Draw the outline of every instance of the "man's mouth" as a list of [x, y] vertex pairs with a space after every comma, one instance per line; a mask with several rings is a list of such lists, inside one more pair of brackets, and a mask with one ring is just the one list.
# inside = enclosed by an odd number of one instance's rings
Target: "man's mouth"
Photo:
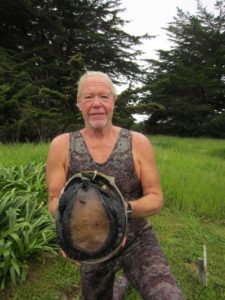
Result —
[[105, 114], [103, 113], [91, 113], [88, 115], [95, 116], [101, 116]]

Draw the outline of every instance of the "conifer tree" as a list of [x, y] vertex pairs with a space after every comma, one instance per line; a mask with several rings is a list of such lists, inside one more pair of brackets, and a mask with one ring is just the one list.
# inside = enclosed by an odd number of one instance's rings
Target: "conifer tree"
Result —
[[217, 137], [225, 137], [225, 77], [224, 73], [225, 63], [225, 32], [224, 24], [225, 19], [223, 1], [217, 1], [216, 6], [217, 10], [215, 14], [208, 12], [198, 1], [198, 6], [197, 15], [192, 15], [184, 12], [180, 9], [177, 10], [177, 14], [172, 22], [165, 28], [173, 45], [171, 49], [167, 51], [163, 50], [158, 50], [159, 60], [149, 60], [149, 74], [144, 89], [149, 91], [148, 96], [142, 99], [142, 103], [148, 103], [155, 102], [161, 105], [165, 109], [160, 109], [152, 112], [147, 122], [149, 130], [153, 132], [193, 136], [205, 135]]
[[[24, 141], [29, 140], [45, 140], [52, 137], [57, 133], [67, 130], [73, 130], [81, 126], [81, 117], [75, 105], [76, 83], [81, 73], [85, 70], [99, 70], [108, 73], [118, 85], [122, 81], [131, 80], [137, 80], [142, 76], [142, 71], [136, 59], [142, 52], [134, 47], [142, 44], [143, 38], [148, 38], [148, 35], [134, 36], [127, 33], [123, 30], [124, 20], [119, 16], [122, 10], [120, 0], [114, 0], [23, 0], [11, 1], [3, 0], [0, 3], [0, 47], [11, 62], [10, 79], [13, 83], [14, 89], [7, 92], [4, 86], [8, 84], [7, 80], [2, 82], [1, 104], [4, 116], [0, 125], [2, 130], [1, 141], [16, 140]], [[13, 116], [5, 107], [18, 110]], [[1, 72], [6, 73], [5, 65]], [[15, 106], [12, 108], [12, 100]], [[7, 120], [7, 124], [2, 121]]]

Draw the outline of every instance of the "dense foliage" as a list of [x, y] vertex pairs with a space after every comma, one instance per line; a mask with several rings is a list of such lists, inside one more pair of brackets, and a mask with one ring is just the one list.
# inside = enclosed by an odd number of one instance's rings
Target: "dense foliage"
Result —
[[104, 71], [111, 75], [116, 83], [129, 79], [137, 80], [142, 72], [135, 59], [142, 52], [134, 48], [142, 43], [143, 38], [148, 38], [148, 36], [132, 36], [121, 29], [125, 21], [121, 19], [119, 15], [121, 11], [119, 0], [87, 0], [83, 1], [71, 0], [62, 1], [56, 0], [31, 0], [10, 1], [4, 0], [0, 2], [0, 13], [1, 17], [0, 26], [0, 136], [1, 142], [10, 141], [45, 140], [60, 132], [81, 127], [81, 117], [75, 105], [76, 83], [83, 71], [87, 69]]
[[46, 187], [44, 183], [44, 164], [34, 164], [25, 166], [8, 168], [4, 167], [0, 168], [0, 256], [0, 289], [5, 289], [7, 282], [11, 282], [15, 284], [19, 281], [25, 280], [28, 270], [30, 258], [37, 258], [46, 251], [50, 251], [54, 252], [56, 248], [54, 224], [53, 220], [48, 213], [46, 202], [47, 197], [46, 191]]
[[[82, 116], [75, 105], [76, 83], [81, 74], [87, 69], [104, 71], [110, 75], [116, 84], [129, 83], [129, 88], [119, 95], [114, 120], [115, 124], [124, 127], [145, 130], [146, 133], [162, 133], [186, 136], [200, 136], [225, 137], [225, 78], [224, 71], [225, 51], [224, 10], [223, 1], [216, 1], [217, 12], [211, 14], [198, 2], [197, 15], [192, 15], [179, 9], [173, 20], [165, 29], [174, 46], [168, 51], [158, 49], [159, 59], [149, 58], [144, 66], [140, 64], [141, 46], [144, 39], [151, 38], [150, 34], [135, 36], [127, 33], [122, 29], [126, 21], [121, 18], [122, 9], [120, 0], [64, 0], [21, 0], [15, 1], [1, 0], [0, 8], [0, 142], [46, 141], [63, 132], [79, 129], [83, 125]], [[147, 114], [148, 118], [144, 127], [134, 124], [133, 113]]]
[[159, 109], [150, 112], [148, 121], [146, 123], [148, 131], [156, 133], [161, 133], [174, 134], [184, 136], [204, 136], [225, 137], [225, 38], [225, 13], [223, 1], [217, 1], [217, 13], [214, 15], [208, 12], [204, 7], [199, 4], [197, 15], [191, 15], [178, 8], [177, 15], [171, 23], [165, 29], [173, 45], [170, 51], [158, 50], [159, 60], [149, 60], [149, 73], [147, 79], [147, 83], [142, 89], [142, 97], [139, 102], [147, 107], [150, 103], [155, 102], [160, 105]]

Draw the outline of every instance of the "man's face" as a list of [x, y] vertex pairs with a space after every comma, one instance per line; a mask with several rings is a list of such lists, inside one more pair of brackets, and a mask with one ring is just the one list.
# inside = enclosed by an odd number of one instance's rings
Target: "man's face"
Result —
[[94, 129], [98, 129], [105, 128], [109, 124], [111, 124], [112, 117], [114, 108], [115, 98], [112, 93], [111, 87], [108, 81], [104, 78], [96, 76], [90, 76], [83, 82], [80, 88], [80, 94], [78, 98], [78, 103], [83, 115], [84, 120], [87, 127], [90, 127]]

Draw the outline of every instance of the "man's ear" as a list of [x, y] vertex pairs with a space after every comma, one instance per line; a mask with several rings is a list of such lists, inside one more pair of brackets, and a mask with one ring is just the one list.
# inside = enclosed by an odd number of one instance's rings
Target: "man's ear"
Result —
[[81, 111], [81, 109], [79, 103], [74, 104], [77, 106], [80, 111]]
[[79, 102], [77, 98], [77, 101], [75, 105], [77, 106], [80, 111], [81, 111], [80, 103]]

